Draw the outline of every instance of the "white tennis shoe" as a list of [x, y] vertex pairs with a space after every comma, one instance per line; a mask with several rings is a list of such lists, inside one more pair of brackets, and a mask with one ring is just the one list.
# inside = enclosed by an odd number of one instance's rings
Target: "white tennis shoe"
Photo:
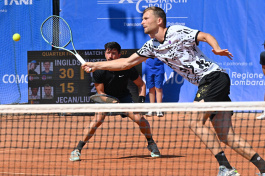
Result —
[[153, 143], [147, 146], [148, 149], [151, 153], [151, 157], [155, 158], [156, 157], [161, 157], [160, 151], [159, 150], [156, 144], [157, 143]]
[[259, 115], [261, 116], [255, 117], [260, 120], [265, 119], [265, 112], [262, 113], [264, 114]]
[[69, 159], [71, 161], [80, 161], [80, 155], [81, 155], [78, 149], [74, 149], [76, 150], [72, 151]]
[[163, 117], [164, 116], [163, 112], [159, 111], [157, 111], [157, 117]]
[[146, 113], [146, 116], [151, 117], [152, 115], [152, 111], [148, 111], [150, 112]]
[[216, 176], [240, 176], [240, 175], [235, 168], [229, 169], [224, 166], [220, 166], [219, 169], [218, 175]]
[[261, 173], [263, 174], [259, 173], [256, 175], [261, 176], [265, 176], [265, 173]]

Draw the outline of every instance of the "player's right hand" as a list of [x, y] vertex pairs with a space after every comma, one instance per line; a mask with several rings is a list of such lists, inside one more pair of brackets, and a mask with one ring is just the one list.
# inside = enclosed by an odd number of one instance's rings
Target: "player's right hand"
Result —
[[87, 62], [85, 63], [81, 66], [83, 70], [87, 72], [88, 73], [94, 72], [96, 70], [91, 67], [93, 67], [91, 62]]

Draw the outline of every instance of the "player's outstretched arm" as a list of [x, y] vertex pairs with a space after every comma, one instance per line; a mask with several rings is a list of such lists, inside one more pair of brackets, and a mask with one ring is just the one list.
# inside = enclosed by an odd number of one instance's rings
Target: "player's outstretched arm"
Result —
[[136, 53], [135, 53], [130, 56], [131, 57], [116, 59], [111, 61], [93, 62], [87, 62], [81, 66], [87, 72], [93, 72], [97, 70], [104, 70], [115, 71], [126, 70], [131, 68], [136, 65], [140, 64], [142, 62], [148, 58], [142, 57], [141, 57]]
[[197, 40], [200, 41], [206, 42], [213, 48], [212, 51], [214, 54], [222, 56], [226, 56], [230, 59], [232, 60], [233, 55], [227, 50], [229, 49], [221, 49], [216, 39], [211, 35], [207, 33], [201, 32], [200, 31], [197, 37]]

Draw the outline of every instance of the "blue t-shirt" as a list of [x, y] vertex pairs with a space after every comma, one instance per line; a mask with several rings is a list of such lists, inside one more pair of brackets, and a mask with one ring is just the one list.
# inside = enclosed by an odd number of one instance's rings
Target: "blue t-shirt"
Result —
[[53, 71], [49, 71], [48, 73], [44, 71], [43, 70], [42, 74], [53, 74]]

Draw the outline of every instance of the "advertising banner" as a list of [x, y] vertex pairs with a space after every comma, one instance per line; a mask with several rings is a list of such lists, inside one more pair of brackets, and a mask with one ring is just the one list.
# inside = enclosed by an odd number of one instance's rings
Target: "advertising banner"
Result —
[[[263, 45], [265, 38], [265, 26], [263, 22], [265, 18], [265, 0], [247, 1], [237, 0], [233, 1], [225, 0], [221, 1], [175, 0], [76, 0], [72, 1], [60, 0], [60, 14], [69, 24], [72, 30], [74, 43], [77, 50], [85, 50], [104, 49], [104, 44], [111, 41], [115, 41], [119, 43], [123, 49], [139, 49], [150, 37], [143, 32], [143, 28], [141, 24], [142, 13], [145, 8], [151, 6], [159, 6], [167, 13], [167, 26], [178, 25], [182, 25], [208, 33], [215, 37], [222, 49], [228, 49], [234, 56], [232, 61], [226, 57], [217, 56], [212, 53], [212, 47], [204, 42], [200, 42], [199, 47], [207, 56], [216, 62], [222, 67], [226, 69], [231, 79], [231, 99], [234, 101], [263, 101], [265, 90], [265, 79], [259, 61], [259, 55], [264, 49]], [[52, 1], [48, 0], [0, 0], [0, 14], [1, 44], [0, 97], [0, 104], [7, 104], [16, 102], [23, 103], [28, 102], [27, 51], [44, 50], [49, 50], [52, 48], [44, 42], [39, 32], [42, 21], [52, 14]], [[165, 79], [163, 88], [164, 92], [163, 102], [192, 102], [198, 87], [188, 82], [175, 72], [165, 65]], [[20, 41], [16, 42], [12, 40], [12, 35], [18, 32], [21, 36]], [[145, 63], [142, 64], [143, 74], [145, 71]], [[72, 49], [70, 45], [67, 49]]]
[[[231, 99], [234, 101], [263, 101], [265, 84], [264, 78], [259, 61], [259, 55], [263, 48], [262, 44], [265, 39], [265, 26], [263, 22], [265, 18], [265, 1], [261, 0], [253, 1], [243, 1], [239, 0], [233, 1], [212, 1], [208, 0], [204, 1], [190, 0], [123, 0], [71, 1], [61, 0], [61, 15], [68, 20], [73, 31], [74, 39], [77, 43], [76, 48], [81, 49], [102, 49], [105, 43], [111, 41], [115, 41], [121, 44], [122, 48], [139, 49], [149, 39], [148, 35], [144, 34], [141, 24], [142, 13], [145, 8], [151, 6], [157, 6], [163, 8], [167, 15], [167, 26], [178, 25], [184, 25], [204, 32], [209, 33], [215, 37], [222, 49], [228, 49], [234, 56], [233, 61], [226, 57], [217, 56], [212, 53], [211, 48], [207, 43], [200, 42], [199, 46], [204, 53], [210, 58], [218, 63], [222, 67], [226, 69], [231, 79]], [[193, 101], [197, 87], [189, 83], [176, 73], [172, 71], [169, 67], [165, 66], [164, 102], [188, 102]], [[143, 74], [145, 68], [143, 63]]]

